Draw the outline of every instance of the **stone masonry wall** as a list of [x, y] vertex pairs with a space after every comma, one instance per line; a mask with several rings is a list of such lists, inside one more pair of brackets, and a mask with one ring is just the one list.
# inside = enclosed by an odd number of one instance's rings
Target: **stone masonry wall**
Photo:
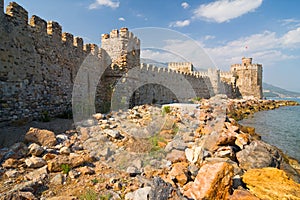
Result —
[[[5, 15], [1, 9], [0, 38], [0, 122], [22, 119], [38, 118], [42, 115], [56, 115], [70, 109], [73, 80], [82, 61], [91, 49], [91, 45], [83, 45], [83, 40], [68, 33], [62, 33], [62, 27], [56, 22], [51, 21], [47, 22], [37, 16], [32, 16], [28, 23], [28, 12], [23, 8], [14, 2], [9, 4]], [[2, 0], [0, 8], [4, 7]]]
[[242, 64], [235, 64], [231, 66], [231, 72], [236, 79], [236, 90], [237, 96], [253, 96], [258, 98], [262, 98], [263, 97], [262, 90], [262, 65], [258, 64], [252, 64], [252, 58], [242, 58]]
[[[227, 94], [232, 99], [236, 94], [236, 85], [245, 95], [244, 88], [248, 87], [247, 81], [251, 82], [251, 88], [257, 95], [261, 90], [261, 65], [250, 65], [246, 71], [241, 67], [225, 74], [217, 70], [208, 70], [208, 72], [179, 71], [147, 65], [140, 64], [140, 40], [125, 28], [114, 30], [109, 34], [103, 34], [101, 40], [102, 44], [101, 48], [94, 44], [83, 44], [83, 40], [68, 33], [62, 33], [62, 27], [56, 22], [51, 21], [47, 22], [34, 14], [28, 21], [28, 12], [16, 3], [10, 3], [6, 9], [6, 13], [3, 12], [3, 0], [0, 0], [0, 37], [0, 123], [27, 119], [37, 119], [43, 116], [54, 116], [70, 110], [72, 105], [72, 92], [74, 88], [85, 90], [85, 94], [78, 93], [79, 102], [76, 106], [82, 107], [83, 112], [85, 108], [84, 104], [90, 105], [95, 100], [96, 112], [102, 112], [109, 111], [111, 105], [115, 108], [147, 103], [168, 103], [176, 100], [183, 102], [190, 98], [197, 97], [208, 98], [219, 93]], [[244, 77], [246, 80], [238, 80], [237, 77]], [[90, 89], [92, 85], [95, 89], [95, 93]], [[189, 69], [193, 65], [188, 63]], [[90, 64], [92, 69], [88, 71]], [[77, 73], [81, 69], [82, 74]]]

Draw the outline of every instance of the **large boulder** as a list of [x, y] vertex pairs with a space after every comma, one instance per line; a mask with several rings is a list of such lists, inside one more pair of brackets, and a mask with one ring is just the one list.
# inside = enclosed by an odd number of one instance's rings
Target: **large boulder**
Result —
[[251, 169], [246, 172], [242, 177], [243, 181], [250, 190], [250, 192], [261, 199], [287, 199], [300, 200], [300, 184], [299, 184], [288, 178], [285, 172], [276, 168], [272, 168], [268, 168], [256, 169]]
[[216, 163], [208, 163], [202, 166], [199, 171], [194, 182], [190, 184], [188, 190], [183, 193], [186, 197], [194, 199], [201, 200], [225, 199], [229, 197], [232, 183], [233, 171], [233, 167], [229, 164], [225, 162], [218, 162]]
[[278, 150], [274, 147], [261, 141], [253, 141], [241, 151], [236, 154], [237, 159], [241, 168], [246, 170], [251, 169], [257, 168], [272, 167], [279, 167], [282, 160], [282, 158]]
[[31, 127], [27, 133], [26, 133], [25, 137], [25, 141], [27, 142], [36, 143], [42, 146], [45, 146], [50, 147], [56, 145], [57, 141], [54, 132], [47, 130], [42, 129], [34, 128]]
[[69, 156], [63, 155], [59, 155], [52, 159], [47, 161], [48, 169], [51, 172], [57, 172], [62, 171], [62, 166], [65, 165], [71, 167], [69, 168], [74, 168], [84, 164], [87, 163], [89, 163], [93, 161], [93, 157], [92, 159], [89, 155], [85, 155], [71, 154]]

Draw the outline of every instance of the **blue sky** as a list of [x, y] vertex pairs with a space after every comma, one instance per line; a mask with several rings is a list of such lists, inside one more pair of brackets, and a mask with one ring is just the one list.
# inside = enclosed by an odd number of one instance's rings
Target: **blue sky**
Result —
[[[264, 81], [290, 90], [300, 92], [300, 11], [300, 1], [296, 0], [221, 0], [214, 1], [202, 0], [195, 1], [159, 0], [146, 1], [142, 0], [47, 0], [15, 0], [29, 12], [29, 16], [35, 14], [48, 21], [52, 20], [61, 23], [64, 32], [69, 32], [84, 39], [85, 43], [95, 43], [99, 45], [101, 34], [110, 32], [110, 30], [127, 27], [139, 36], [138, 28], [151, 27], [162, 28], [162, 34], [166, 28], [173, 30], [178, 34], [188, 37], [202, 48], [215, 65], [222, 70], [229, 70], [230, 64], [239, 63], [242, 56], [253, 57], [253, 62], [263, 64], [264, 70]], [[190, 41], [176, 40], [157, 42], [161, 44], [160, 48], [167, 48], [180, 49], [194, 56], [191, 60], [202, 60], [193, 54]], [[154, 59], [165, 62], [175, 57], [152, 49], [142, 52], [143, 57]], [[10, 1], [4, 1], [6, 6]]]

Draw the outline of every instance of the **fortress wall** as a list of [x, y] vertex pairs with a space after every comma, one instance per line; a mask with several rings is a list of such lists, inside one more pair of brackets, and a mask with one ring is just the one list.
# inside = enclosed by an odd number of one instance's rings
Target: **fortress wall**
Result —
[[[156, 103], [162, 104], [163, 103], [170, 103], [175, 101], [186, 102], [190, 99], [195, 97], [210, 98], [210, 93], [206, 83], [209, 78], [205, 77], [200, 77], [191, 73], [186, 73], [165, 68], [161, 68], [148, 64], [141, 63], [141, 67], [130, 69], [126, 75], [122, 78], [114, 88], [113, 99], [113, 107], [117, 109], [122, 109], [136, 105]], [[117, 104], [123, 101], [120, 105]]]
[[[47, 22], [39, 17], [34, 15], [28, 21], [28, 12], [17, 3], [11, 2], [6, 9], [6, 14], [1, 11], [0, 38], [0, 122], [22, 119], [40, 118], [43, 115], [55, 115], [60, 114], [70, 108], [73, 82], [79, 67], [82, 62], [91, 49], [89, 45], [83, 45], [83, 40], [68, 33], [62, 33], [62, 27], [56, 22], [51, 21]], [[3, 7], [3, 0], [0, 3], [0, 8]]]
[[[252, 89], [257, 93], [261, 91], [261, 76], [262, 72], [261, 65], [250, 65], [246, 67], [252, 70], [241, 69], [245, 66], [233, 65], [230, 73], [224, 73], [214, 70], [208, 70], [208, 72], [181, 71], [164, 68], [160, 68], [150, 65], [140, 64], [140, 40], [125, 28], [111, 31], [110, 34], [103, 34], [101, 48], [94, 44], [84, 44], [82, 38], [76, 37], [69, 33], [62, 32], [62, 28], [57, 22], [51, 21], [47, 22], [35, 15], [28, 19], [28, 12], [16, 3], [10, 3], [6, 9], [6, 13], [0, 12], [0, 123], [14, 120], [39, 118], [46, 115], [53, 116], [60, 114], [71, 108], [71, 101], [74, 81], [80, 66], [85, 65], [76, 87], [82, 85], [84, 90], [88, 93], [89, 103], [92, 98], [89, 92], [95, 89], [95, 106], [97, 112], [109, 111], [112, 99], [124, 102], [126, 106], [147, 103], [169, 103], [176, 99], [180, 102], [184, 102], [191, 98], [197, 97], [208, 98], [219, 93], [224, 93], [231, 97], [235, 96], [235, 84], [234, 75], [247, 78], [236, 83], [241, 89], [248, 86], [244, 81], [250, 80]], [[179, 66], [185, 65], [191, 67], [191, 63], [180, 63]], [[0, 0], [0, 8], [3, 7], [3, 0]], [[174, 62], [172, 66], [179, 67]], [[87, 70], [91, 67], [92, 71]]]

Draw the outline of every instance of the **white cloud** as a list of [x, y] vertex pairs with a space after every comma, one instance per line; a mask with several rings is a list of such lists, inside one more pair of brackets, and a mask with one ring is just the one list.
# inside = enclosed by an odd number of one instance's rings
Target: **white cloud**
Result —
[[190, 20], [182, 20], [184, 21], [179, 21], [173, 22], [168, 26], [172, 27], [184, 27], [190, 25]]
[[249, 12], [253, 11], [261, 5], [263, 0], [220, 0], [207, 4], [200, 5], [194, 12], [194, 18], [199, 18], [220, 23], [226, 22], [230, 20], [241, 16]]
[[120, 3], [119, 1], [105, 0], [96, 0], [95, 2], [89, 5], [89, 9], [96, 9], [100, 7], [109, 7], [113, 9], [115, 9], [119, 7]]
[[215, 39], [215, 36], [211, 35], [206, 35], [204, 38], [204, 40], [210, 40]]
[[182, 1], [181, 6], [185, 9], [189, 8], [189, 4], [187, 2], [183, 2]]
[[300, 21], [300, 20], [299, 20], [292, 18], [287, 18], [289, 19], [283, 19], [278, 21], [282, 23], [280, 24], [283, 25], [283, 26], [295, 23], [299, 23]]
[[299, 28], [292, 30], [288, 32], [282, 36], [277, 36], [275, 32], [265, 31], [261, 33], [255, 34], [225, 43], [226, 45], [209, 48], [205, 48], [209, 54], [214, 60], [220, 68], [228, 67], [234, 63], [240, 63], [242, 57], [253, 57], [261, 63], [263, 63], [267, 65], [271, 65], [275, 62], [285, 60], [298, 58], [298, 56], [287, 54], [286, 55], [285, 50], [289, 50], [298, 47], [299, 49], [300, 39], [300, 26]]
[[294, 47], [298, 46], [299, 48], [300, 42], [300, 27], [297, 27], [299, 28], [290, 31], [285, 34], [282, 38], [282, 44], [287, 46], [288, 47]]
[[125, 21], [125, 18], [121, 17], [117, 19], [120, 21]]

